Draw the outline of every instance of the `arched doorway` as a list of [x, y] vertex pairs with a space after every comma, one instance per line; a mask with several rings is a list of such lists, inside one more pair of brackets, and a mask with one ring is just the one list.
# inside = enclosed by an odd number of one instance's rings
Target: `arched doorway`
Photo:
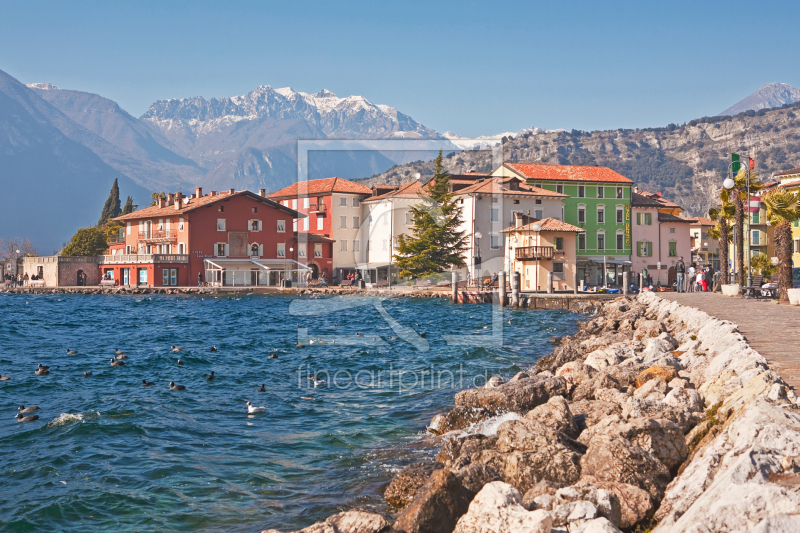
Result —
[[316, 264], [312, 263], [308, 265], [311, 270], [311, 279], [318, 279], [319, 275], [319, 268]]
[[76, 285], [79, 286], [85, 286], [86, 282], [86, 275], [83, 270], [78, 270], [77, 275], [77, 280]]

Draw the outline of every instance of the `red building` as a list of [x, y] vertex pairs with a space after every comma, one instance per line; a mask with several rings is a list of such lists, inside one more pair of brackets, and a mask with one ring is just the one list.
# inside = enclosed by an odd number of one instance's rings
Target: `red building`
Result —
[[[114, 219], [125, 224], [119, 243], [110, 244], [110, 255], [103, 256], [100, 265], [101, 277], [113, 279], [115, 285], [137, 285], [158, 286], [197, 285], [199, 279], [217, 285], [278, 285], [281, 279], [292, 277], [295, 281], [304, 279], [308, 269], [291, 259], [292, 251], [297, 248], [297, 236], [292, 228], [294, 220], [306, 216], [266, 197], [265, 190], [261, 189], [258, 193], [231, 190], [204, 194], [199, 187], [194, 194], [185, 197], [180, 193], [170, 194], [154, 205]], [[330, 258], [332, 254], [332, 239], [318, 239], [322, 255]]]
[[[293, 258], [299, 262], [307, 265], [317, 274], [324, 275], [327, 280], [340, 281], [341, 273], [353, 269], [357, 263], [355, 254], [359, 253], [360, 240], [359, 231], [363, 222], [361, 201], [371, 196], [372, 191], [369, 187], [337, 177], [299, 182], [270, 195], [271, 199], [278, 201], [285, 207], [298, 211], [307, 217], [294, 222], [294, 228], [299, 234], [300, 248]], [[333, 248], [332, 257], [320, 260], [315, 256], [313, 262], [307, 260], [312, 256], [311, 243], [321, 238], [331, 239], [337, 243]], [[309, 239], [308, 250], [302, 246], [303, 239]], [[298, 255], [305, 252], [306, 256]]]

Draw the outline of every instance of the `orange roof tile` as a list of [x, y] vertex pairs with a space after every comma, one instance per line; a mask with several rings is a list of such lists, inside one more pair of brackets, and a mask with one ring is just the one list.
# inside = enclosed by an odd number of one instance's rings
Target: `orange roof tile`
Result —
[[510, 227], [501, 231], [505, 233], [510, 233], [522, 231], [533, 231], [532, 227], [535, 223], [539, 223], [541, 227], [540, 231], [561, 232], [569, 232], [582, 233], [586, 230], [551, 217], [549, 217], [518, 227]]
[[504, 163], [504, 166], [516, 172], [527, 179], [547, 181], [580, 181], [626, 183], [633, 183], [631, 180], [606, 167], [590, 166], [552, 165], [520, 163]]
[[519, 183], [519, 188], [515, 190], [508, 187], [508, 183], [515, 178], [505, 177], [492, 177], [455, 192], [456, 195], [481, 193], [489, 194], [517, 195], [556, 198], [567, 198], [568, 195], [559, 193], [528, 185], [523, 182]]
[[133, 220], [142, 218], [161, 217], [171, 216], [184, 214], [195, 210], [201, 207], [220, 201], [229, 199], [235, 196], [249, 196], [253, 198], [289, 213], [295, 218], [306, 216], [280, 204], [280, 203], [247, 190], [243, 190], [234, 192], [224, 191], [213, 195], [207, 194], [199, 198], [184, 197], [181, 202], [181, 208], [177, 210], [173, 204], [165, 207], [151, 206], [138, 210], [129, 214], [117, 217], [113, 220]]
[[419, 198], [419, 193], [423, 191], [423, 186], [421, 182], [417, 180], [412, 180], [412, 181], [401, 184], [398, 188], [384, 194], [367, 198], [361, 201], [366, 202], [378, 201], [389, 198]]
[[706, 226], [712, 226], [716, 224], [716, 222], [707, 218], [703, 217], [696, 217], [695, 224]]
[[366, 194], [371, 194], [372, 190], [368, 187], [348, 180], [336, 177], [316, 180], [311, 180], [304, 182], [298, 182], [269, 195], [270, 198], [287, 198], [302, 197], [336, 192], [341, 193]]

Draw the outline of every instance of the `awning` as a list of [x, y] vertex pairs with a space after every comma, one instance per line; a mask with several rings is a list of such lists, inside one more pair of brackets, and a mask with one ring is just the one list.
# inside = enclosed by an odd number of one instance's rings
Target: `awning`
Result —
[[254, 259], [250, 260], [234, 259], [216, 259], [212, 260], [206, 259], [205, 262], [207, 270], [251, 270], [255, 269], [274, 270], [310, 270], [310, 268], [296, 261], [289, 259]]

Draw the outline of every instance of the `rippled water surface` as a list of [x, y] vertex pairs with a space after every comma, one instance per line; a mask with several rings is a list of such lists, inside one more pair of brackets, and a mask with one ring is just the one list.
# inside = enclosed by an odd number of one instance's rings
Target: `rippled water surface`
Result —
[[[443, 299], [392, 298], [381, 305], [349, 306], [315, 315], [316, 300], [257, 295], [215, 298], [160, 296], [0, 295], [0, 374], [12, 376], [0, 385], [0, 528], [7, 531], [158, 531], [257, 531], [264, 528], [299, 529], [351, 505], [382, 508], [381, 489], [402, 465], [434, 452], [424, 430], [433, 415], [452, 405], [454, 393], [488, 374], [512, 375], [552, 349], [547, 337], [573, 332], [580, 315], [558, 311], [505, 311], [493, 323], [502, 324], [503, 346], [450, 346], [443, 336], [489, 335], [492, 330], [492, 305], [454, 305]], [[18, 404], [40, 406], [38, 422], [18, 423], [14, 418]], [[296, 348], [299, 325], [312, 339], [339, 335], [339, 341]], [[117, 347], [129, 354], [125, 367], [113, 368], [108, 363]], [[327, 372], [329, 382], [316, 388], [307, 378], [309, 372]], [[409, 343], [398, 325], [426, 335]], [[247, 415], [246, 400], [267, 408], [262, 414]], [[52, 367], [49, 376], [33, 375], [38, 363]], [[170, 391], [170, 380], [186, 386], [186, 391]], [[218, 378], [209, 382], [204, 377], [214, 370]], [[141, 380], [155, 381], [156, 386], [142, 387]], [[183, 346], [181, 353], [172, 353], [170, 345]], [[77, 355], [66, 355], [66, 348], [79, 350]], [[263, 382], [267, 392], [256, 392]]]

